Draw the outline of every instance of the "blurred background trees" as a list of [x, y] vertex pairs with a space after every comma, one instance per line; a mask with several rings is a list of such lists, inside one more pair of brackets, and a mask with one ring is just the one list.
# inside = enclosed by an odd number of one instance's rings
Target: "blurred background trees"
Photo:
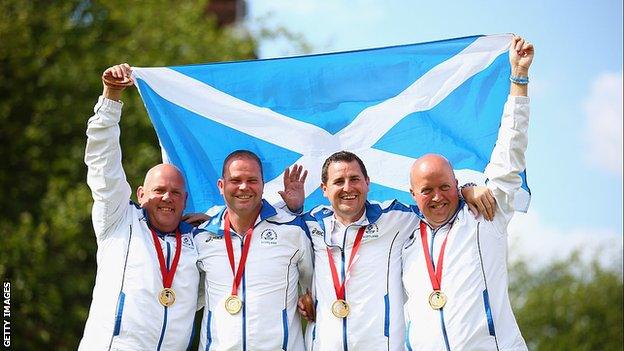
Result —
[[[110, 65], [127, 62], [134, 66], [164, 66], [254, 58], [258, 40], [237, 26], [243, 1], [155, 1], [143, 2], [112, 0], [37, 1], [3, 0], [0, 4], [0, 120], [0, 182], [3, 193], [0, 202], [0, 278], [11, 283], [11, 348], [15, 350], [75, 350], [80, 339], [90, 304], [96, 268], [95, 258], [96, 246], [90, 219], [91, 199], [86, 183], [86, 168], [83, 162], [86, 122], [101, 91], [100, 74]], [[622, 267], [607, 269], [572, 257], [535, 273], [520, 261], [511, 269], [511, 292], [517, 317], [526, 340], [533, 350], [620, 350], [622, 345]], [[161, 159], [156, 137], [136, 89], [124, 93], [124, 111], [121, 123], [125, 170], [132, 186], [136, 187], [149, 167]], [[305, 48], [300, 39], [281, 28], [276, 31], [264, 28], [259, 35], [271, 38], [281, 35]]]
[[517, 321], [530, 350], [621, 350], [624, 344], [623, 325], [624, 295], [622, 275], [621, 257], [613, 257], [615, 265], [605, 267], [596, 260], [590, 262], [582, 260], [579, 253], [575, 252], [569, 258], [554, 262], [536, 271], [529, 269], [526, 262], [518, 261], [510, 267], [510, 294]]
[[[136, 66], [159, 66], [254, 58], [255, 41], [229, 26], [212, 11], [207, 1], [154, 1], [142, 2], [111, 0], [40, 1], [4, 0], [0, 3], [0, 153], [0, 182], [3, 194], [0, 198], [0, 277], [11, 282], [12, 350], [76, 350], [90, 304], [95, 272], [96, 245], [90, 220], [91, 198], [86, 183], [86, 168], [83, 162], [86, 122], [102, 89], [100, 74], [109, 66], [123, 62]], [[129, 89], [124, 95], [124, 110], [121, 125], [124, 168], [133, 187], [140, 184], [147, 169], [161, 159], [155, 134], [136, 89]]]

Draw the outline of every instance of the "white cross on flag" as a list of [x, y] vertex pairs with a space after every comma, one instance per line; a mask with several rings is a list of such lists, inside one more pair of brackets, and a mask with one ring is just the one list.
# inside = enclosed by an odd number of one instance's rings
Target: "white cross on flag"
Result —
[[[257, 153], [263, 162], [265, 183], [264, 197], [270, 202], [278, 202], [283, 170], [294, 163], [303, 164], [309, 173], [306, 185], [306, 208], [326, 202], [319, 187], [322, 162], [332, 153], [342, 150], [352, 151], [363, 159], [371, 181], [369, 200], [399, 199], [405, 203], [412, 203], [409, 193], [409, 169], [414, 159], [426, 153], [441, 153], [452, 162], [460, 184], [470, 181], [485, 184], [484, 171], [497, 138], [503, 106], [509, 91], [509, 64], [507, 55], [511, 34], [469, 37], [424, 43], [355, 51], [275, 59], [151, 68], [133, 68], [134, 77], [159, 139], [165, 159], [179, 167], [186, 176], [189, 195], [186, 211], [199, 212], [224, 202], [216, 186], [224, 158], [235, 149], [247, 149]], [[523, 172], [523, 185], [516, 197], [516, 210], [527, 210], [530, 192]]]

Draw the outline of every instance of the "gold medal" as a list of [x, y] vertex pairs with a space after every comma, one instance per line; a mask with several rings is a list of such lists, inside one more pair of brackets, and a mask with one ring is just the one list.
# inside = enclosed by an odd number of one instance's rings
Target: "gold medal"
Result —
[[429, 296], [429, 303], [432, 308], [436, 310], [443, 308], [447, 301], [447, 298], [445, 294], [439, 290], [434, 290]]
[[176, 298], [176, 295], [173, 289], [169, 288], [165, 288], [159, 292], [158, 299], [159, 301], [163, 306], [168, 307], [172, 306], [175, 302]]
[[225, 308], [229, 313], [233, 315], [238, 313], [242, 308], [242, 301], [239, 297], [235, 295], [230, 295], [225, 301]]
[[350, 311], [350, 309], [349, 305], [345, 300], [339, 299], [332, 304], [332, 312], [335, 316], [339, 318], [343, 318], [347, 317]]

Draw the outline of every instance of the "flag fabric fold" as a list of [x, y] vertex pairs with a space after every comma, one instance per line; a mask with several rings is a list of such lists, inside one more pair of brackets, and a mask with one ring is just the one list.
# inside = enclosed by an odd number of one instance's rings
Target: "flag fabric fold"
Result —
[[[306, 208], [326, 202], [319, 187], [322, 162], [335, 151], [350, 150], [363, 159], [371, 180], [369, 199], [384, 200], [396, 198], [406, 203], [412, 203], [409, 193], [409, 169], [413, 161], [422, 154], [435, 152], [445, 155], [452, 163], [460, 184], [471, 181], [484, 185], [484, 170], [496, 141], [504, 103], [508, 94], [510, 69], [507, 55], [511, 34], [459, 38], [433, 42], [345, 52], [262, 60], [150, 68], [133, 68], [133, 76], [159, 139], [165, 160], [178, 166], [185, 173], [189, 195], [187, 212], [200, 212], [223, 202], [215, 183], [221, 175], [222, 163], [227, 154], [238, 149], [248, 149], [258, 154], [264, 166], [265, 198], [271, 202], [279, 201], [278, 190], [282, 190], [282, 176], [285, 168], [295, 163], [302, 164], [309, 172], [306, 184]], [[516, 210], [526, 211], [531, 196], [523, 171], [523, 186], [516, 195]]]

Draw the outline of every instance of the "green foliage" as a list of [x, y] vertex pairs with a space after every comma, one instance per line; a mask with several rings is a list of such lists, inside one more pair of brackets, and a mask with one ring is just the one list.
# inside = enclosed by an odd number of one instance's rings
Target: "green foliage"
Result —
[[[206, 11], [206, 1], [98, 1], [92, 0], [54, 1], [2, 0], [0, 6], [0, 157], [4, 161], [0, 170], [0, 183], [4, 193], [0, 200], [0, 277], [11, 282], [11, 348], [18, 350], [75, 350], [80, 339], [88, 311], [96, 269], [95, 260], [96, 245], [90, 221], [91, 197], [85, 183], [86, 171], [83, 161], [86, 121], [101, 90], [100, 75], [106, 67], [124, 61], [136, 66], [172, 65], [251, 58], [256, 44], [253, 39], [237, 36], [227, 30], [216, 28], [215, 22]], [[586, 265], [575, 256], [535, 273], [520, 262], [512, 268], [510, 290], [519, 324], [531, 350], [620, 350], [622, 343], [622, 270], [606, 270], [595, 264]], [[125, 169], [130, 183], [137, 187], [148, 167], [160, 161], [157, 139], [137, 93], [132, 89], [125, 93], [121, 126]], [[287, 40], [298, 39], [278, 29], [274, 34], [261, 32], [264, 36], [285, 36]]]
[[623, 327], [623, 311], [624, 305], [621, 257], [616, 257], [615, 262], [621, 262], [617, 267], [605, 268], [596, 262], [586, 263], [579, 258], [579, 254], [575, 253], [567, 259], [552, 264], [536, 272], [531, 272], [523, 261], [512, 266], [510, 273], [510, 294], [514, 307], [515, 315], [521, 330], [530, 350], [621, 350], [624, 342]]
[[[11, 282], [11, 338], [13, 350], [75, 350], [80, 339], [90, 303], [95, 273], [95, 239], [90, 221], [91, 197], [85, 183], [86, 169], [83, 163], [86, 121], [101, 90], [100, 75], [106, 67], [122, 62], [137, 66], [158, 66], [253, 58], [256, 44], [253, 40], [216, 27], [216, 21], [206, 11], [207, 1], [152, 1], [146, 2], [111, 0], [38, 1], [4, 0], [0, 2], [0, 79], [0, 158], [4, 161], [0, 170], [0, 183], [4, 193], [0, 200], [0, 277]], [[137, 187], [148, 167], [160, 161], [157, 139], [135, 88], [124, 95], [124, 110], [121, 124], [124, 165], [130, 183]]]

